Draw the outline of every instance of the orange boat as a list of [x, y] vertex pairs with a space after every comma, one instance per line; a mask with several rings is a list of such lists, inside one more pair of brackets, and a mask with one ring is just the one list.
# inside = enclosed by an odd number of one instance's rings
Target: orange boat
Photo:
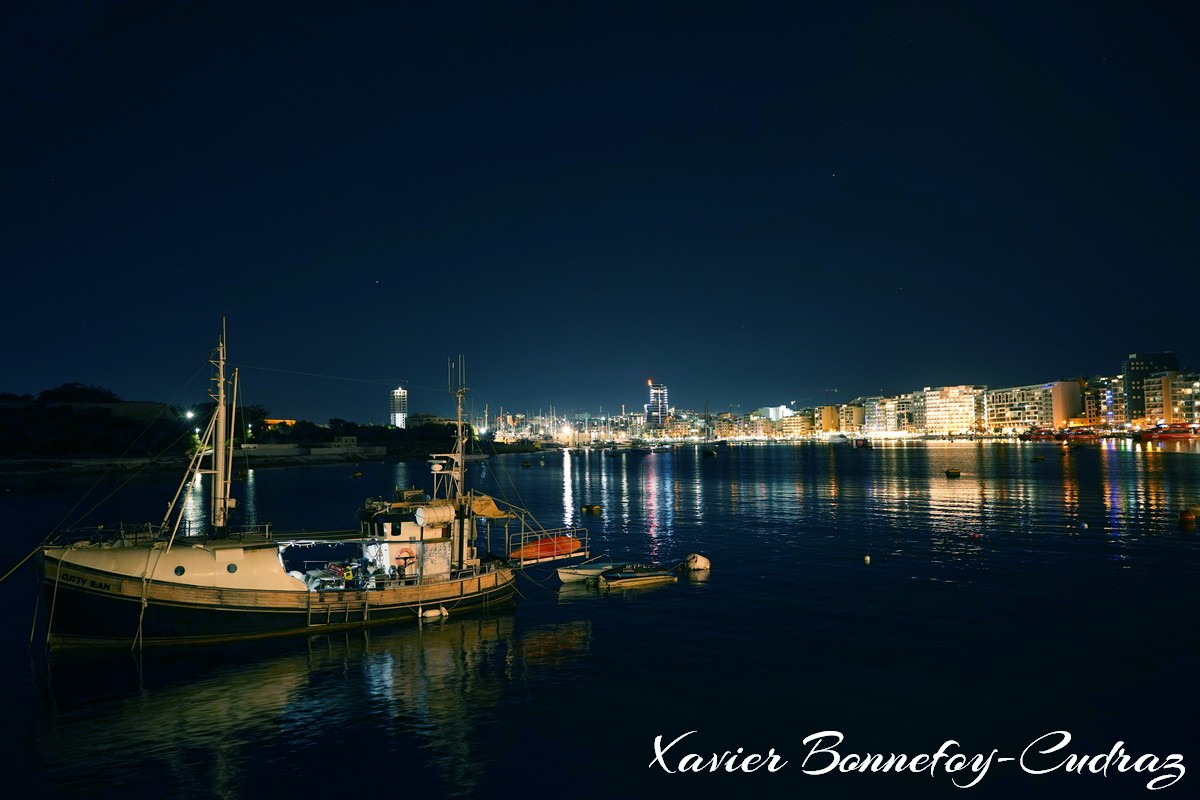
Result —
[[558, 534], [543, 537], [515, 549], [509, 553], [509, 558], [515, 560], [529, 560], [564, 556], [575, 552], [581, 548], [582, 544], [580, 540], [567, 534]]

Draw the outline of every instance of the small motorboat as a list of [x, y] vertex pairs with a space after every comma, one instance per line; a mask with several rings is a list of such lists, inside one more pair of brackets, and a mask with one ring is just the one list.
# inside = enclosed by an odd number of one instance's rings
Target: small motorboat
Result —
[[600, 573], [597, 579], [601, 588], [624, 588], [678, 582], [678, 577], [675, 572], [675, 567], [667, 567], [651, 564], [627, 564], [611, 568]]
[[959, 478], [961, 474], [959, 469], [950, 468], [945, 470], [945, 476], [951, 479], [955, 478]]

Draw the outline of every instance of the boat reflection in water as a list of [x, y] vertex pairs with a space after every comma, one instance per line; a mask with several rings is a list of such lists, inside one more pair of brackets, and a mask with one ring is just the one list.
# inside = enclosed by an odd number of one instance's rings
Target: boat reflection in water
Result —
[[119, 785], [134, 759], [139, 784], [161, 780], [171, 796], [242, 797], [322, 785], [334, 791], [405, 786], [435, 792], [435, 796], [474, 795], [485, 778], [486, 756], [476, 750], [488, 737], [476, 729], [501, 716], [508, 685], [541, 672], [557, 672], [565, 662], [587, 656], [591, 640], [591, 622], [577, 621], [535, 627], [518, 634], [513, 614], [464, 618], [377, 633], [355, 632], [312, 637], [308, 641], [228, 648], [224, 664], [184, 662], [177, 655], [153, 654], [139, 662], [51, 661], [44, 678], [45, 706], [36, 714], [34, 748], [42, 762], [46, 794], [66, 796], [90, 793], [99, 785]]

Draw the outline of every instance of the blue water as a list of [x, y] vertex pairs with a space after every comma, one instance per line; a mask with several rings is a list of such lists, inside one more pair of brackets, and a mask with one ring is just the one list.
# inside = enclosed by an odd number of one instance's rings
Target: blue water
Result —
[[[497, 457], [471, 468], [468, 482], [528, 506], [546, 527], [579, 523], [591, 529], [593, 551], [673, 564], [695, 551], [711, 558], [713, 570], [673, 585], [615, 593], [560, 587], [547, 569], [525, 576], [516, 610], [380, 632], [217, 649], [199, 653], [48, 662], [30, 643], [35, 579], [29, 565], [0, 583], [5, 742], [17, 767], [9, 786], [42, 797], [256, 797], [378, 794], [386, 796], [632, 798], [741, 792], [748, 797], [1138, 797], [1166, 770], [1030, 774], [1018, 761], [993, 763], [972, 789], [953, 788], [975, 777], [968, 771], [809, 774], [829, 761], [803, 740], [826, 730], [843, 734], [837, 753], [920, 755], [955, 739], [954, 752], [1016, 758], [1040, 736], [1068, 730], [1073, 740], [1057, 754], [1027, 757], [1029, 769], [1054, 767], [1069, 754], [1104, 755], [1120, 742], [1130, 757], [1181, 755], [1187, 773], [1154, 797], [1190, 796], [1200, 778], [1200, 638], [1196, 633], [1198, 539], [1178, 527], [1179, 510], [1200, 501], [1200, 446], [1188, 443], [1078, 446], [954, 443], [855, 448], [823, 445], [729, 447], [707, 460], [696, 449], [612, 458], [596, 452]], [[423, 462], [253, 470], [240, 488], [243, 514], [281, 530], [350, 527], [362, 499], [426, 481]], [[30, 552], [49, 528], [90, 508], [114, 487], [87, 478], [9, 479], [0, 484], [5, 571]], [[175, 487], [171, 476], [137, 480], [91, 521], [153, 520]], [[738, 752], [786, 760], [776, 771], [667, 773], [688, 753]], [[666, 744], [687, 734], [655, 762], [655, 737]], [[202, 492], [190, 502], [204, 513]]]

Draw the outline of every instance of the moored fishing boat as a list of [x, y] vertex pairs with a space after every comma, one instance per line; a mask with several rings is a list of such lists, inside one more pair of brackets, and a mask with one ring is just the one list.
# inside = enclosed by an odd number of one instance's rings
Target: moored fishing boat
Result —
[[[545, 532], [530, 526], [527, 511], [463, 488], [466, 437], [462, 417], [463, 388], [457, 389], [458, 419], [454, 452], [432, 456], [433, 494], [415, 488], [400, 491], [392, 500], [369, 500], [360, 510], [357, 529], [280, 535], [268, 525], [235, 526], [236, 500], [230, 495], [232, 442], [227, 396], [225, 333], [209, 361], [214, 366], [213, 418], [161, 523], [55, 532], [38, 549], [46, 622], [46, 644], [52, 649], [113, 646], [196, 645], [363, 628], [509, 604], [513, 601], [519, 556], [510, 561], [481, 557], [481, 545], [491, 537], [492, 524], [502, 524], [506, 552], [538, 547], [543, 538], [569, 538], [586, 552], [586, 529]], [[180, 530], [184, 491], [202, 474], [211, 479], [211, 525], [206, 531]], [[211, 457], [211, 469], [204, 469], [205, 455]], [[236, 399], [236, 370], [231, 385]]]

